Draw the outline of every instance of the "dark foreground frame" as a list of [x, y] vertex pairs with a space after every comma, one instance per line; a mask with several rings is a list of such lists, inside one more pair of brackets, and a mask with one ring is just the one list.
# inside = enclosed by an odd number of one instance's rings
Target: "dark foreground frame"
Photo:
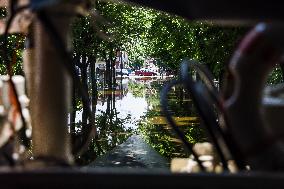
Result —
[[[6, 169], [2, 168], [0, 171], [0, 188], [38, 188], [78, 188], [101, 188], [105, 189], [110, 188], [169, 188], [190, 188], [209, 189], [216, 188], [221, 189], [234, 188], [238, 189], [243, 188], [284, 188], [284, 174], [268, 173], [257, 173], [219, 174], [173, 174], [159, 170], [125, 169], [109, 169], [105, 168], [101, 169], [81, 168], [59, 168], [36, 170], [32, 170]], [[209, 1], [201, 0], [180, 0], [176, 1], [168, 0], [124, 0], [126, 1], [143, 5], [176, 14], [184, 17], [190, 20], [200, 20], [204, 19], [215, 20], [231, 20], [240, 21], [245, 20], [245, 22], [253, 20], [262, 21], [271, 20], [276, 21], [284, 21], [284, 15], [282, 2], [278, 0], [264, 1], [246, 1], [242, 0], [238, 1], [222, 0]]]
[[252, 173], [224, 174], [174, 174], [161, 170], [156, 169], [152, 170], [136, 169], [112, 169], [105, 168], [101, 169], [79, 168], [49, 168], [51, 169], [25, 171], [8, 169], [0, 171], [0, 187], [12, 189], [13, 188], [66, 188], [84, 188], [82, 189], [91, 188], [101, 188], [105, 189], [110, 188], [121, 188], [125, 189], [144, 188], [171, 188], [210, 189], [214, 188], [223, 189], [234, 188], [238, 189], [243, 188], [284, 188], [284, 174], [268, 173]]
[[283, 6], [283, 2], [278, 0], [263, 1], [231, 0], [213, 0], [215, 1], [207, 0], [179, 0], [175, 1], [169, 0], [123, 0], [124, 2], [133, 3], [139, 5], [145, 6], [159, 10], [175, 14], [183, 17], [189, 20], [215, 20], [220, 23], [225, 22], [229, 24], [234, 24], [235, 20], [238, 24], [247, 22], [276, 21], [284, 21]]

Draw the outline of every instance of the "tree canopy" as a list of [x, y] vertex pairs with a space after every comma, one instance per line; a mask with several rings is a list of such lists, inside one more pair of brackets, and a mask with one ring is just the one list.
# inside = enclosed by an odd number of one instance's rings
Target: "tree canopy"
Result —
[[[171, 69], [177, 68], [182, 59], [187, 58], [196, 60], [207, 64], [212, 72], [217, 77], [223, 69], [223, 65], [228, 61], [239, 40], [245, 33], [247, 29], [235, 27], [224, 27], [214, 26], [210, 23], [194, 22], [190, 22], [179, 17], [148, 9], [110, 2], [101, 1], [97, 1], [95, 10], [104, 19], [98, 18], [96, 24], [97, 29], [94, 30], [91, 18], [82, 18], [74, 24], [74, 43], [75, 51], [88, 51], [87, 54], [91, 54], [95, 53], [98, 58], [105, 59], [107, 55], [114, 54], [116, 49], [122, 49], [128, 53], [131, 65], [142, 65], [146, 58], [155, 58], [160, 65], [159, 66]], [[107, 40], [102, 38], [98, 33], [103, 33], [111, 37]]]

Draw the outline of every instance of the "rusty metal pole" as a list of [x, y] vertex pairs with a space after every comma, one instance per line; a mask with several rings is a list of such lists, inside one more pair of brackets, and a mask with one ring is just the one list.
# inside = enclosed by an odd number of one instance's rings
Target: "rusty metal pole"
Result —
[[[72, 80], [62, 63], [62, 58], [55, 46], [52, 42], [51, 38], [40, 21], [36, 20], [34, 23], [34, 37], [35, 41], [34, 46], [34, 60], [33, 65], [29, 64], [32, 75], [27, 78], [31, 84], [29, 87], [31, 113], [32, 125], [33, 129], [32, 136], [32, 145], [34, 157], [43, 157], [52, 158], [71, 163], [73, 159], [71, 152], [71, 146], [67, 123], [68, 109], [70, 107], [71, 91]], [[50, 18], [65, 44], [67, 45], [67, 35], [72, 16], [60, 16], [60, 12], [64, 11], [64, 5], [57, 6], [47, 11]]]

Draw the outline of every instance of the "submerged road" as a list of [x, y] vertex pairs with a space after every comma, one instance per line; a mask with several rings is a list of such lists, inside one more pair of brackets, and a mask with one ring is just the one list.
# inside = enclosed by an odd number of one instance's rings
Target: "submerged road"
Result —
[[169, 169], [169, 161], [163, 157], [144, 141], [141, 136], [137, 135], [132, 135], [127, 141], [116, 147], [112, 150], [108, 152], [104, 155], [97, 158], [94, 162], [89, 165], [89, 167], [109, 167], [116, 168], [114, 167], [123, 168], [150, 168]]

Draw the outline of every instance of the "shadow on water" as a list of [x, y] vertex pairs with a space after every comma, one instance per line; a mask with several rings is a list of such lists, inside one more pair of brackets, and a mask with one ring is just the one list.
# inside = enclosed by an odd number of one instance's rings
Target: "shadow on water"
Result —
[[[97, 143], [92, 146], [87, 154], [81, 158], [82, 165], [92, 162], [98, 157], [105, 154], [126, 141], [132, 135], [139, 135], [152, 147], [163, 156], [169, 159], [175, 157], [185, 157], [186, 155], [183, 149], [181, 142], [175, 135], [166, 121], [160, 110], [160, 92], [163, 85], [167, 80], [147, 78], [125, 78], [111, 89], [105, 88], [103, 86], [99, 87], [97, 104], [96, 109], [96, 123], [98, 132]], [[182, 87], [176, 86], [169, 95], [169, 102], [173, 117], [177, 123], [185, 133], [189, 141], [193, 143], [206, 140], [203, 131], [199, 128], [200, 121], [193, 106], [190, 96], [186, 93]], [[76, 122], [79, 129], [81, 125], [82, 110], [78, 110], [76, 116]]]

